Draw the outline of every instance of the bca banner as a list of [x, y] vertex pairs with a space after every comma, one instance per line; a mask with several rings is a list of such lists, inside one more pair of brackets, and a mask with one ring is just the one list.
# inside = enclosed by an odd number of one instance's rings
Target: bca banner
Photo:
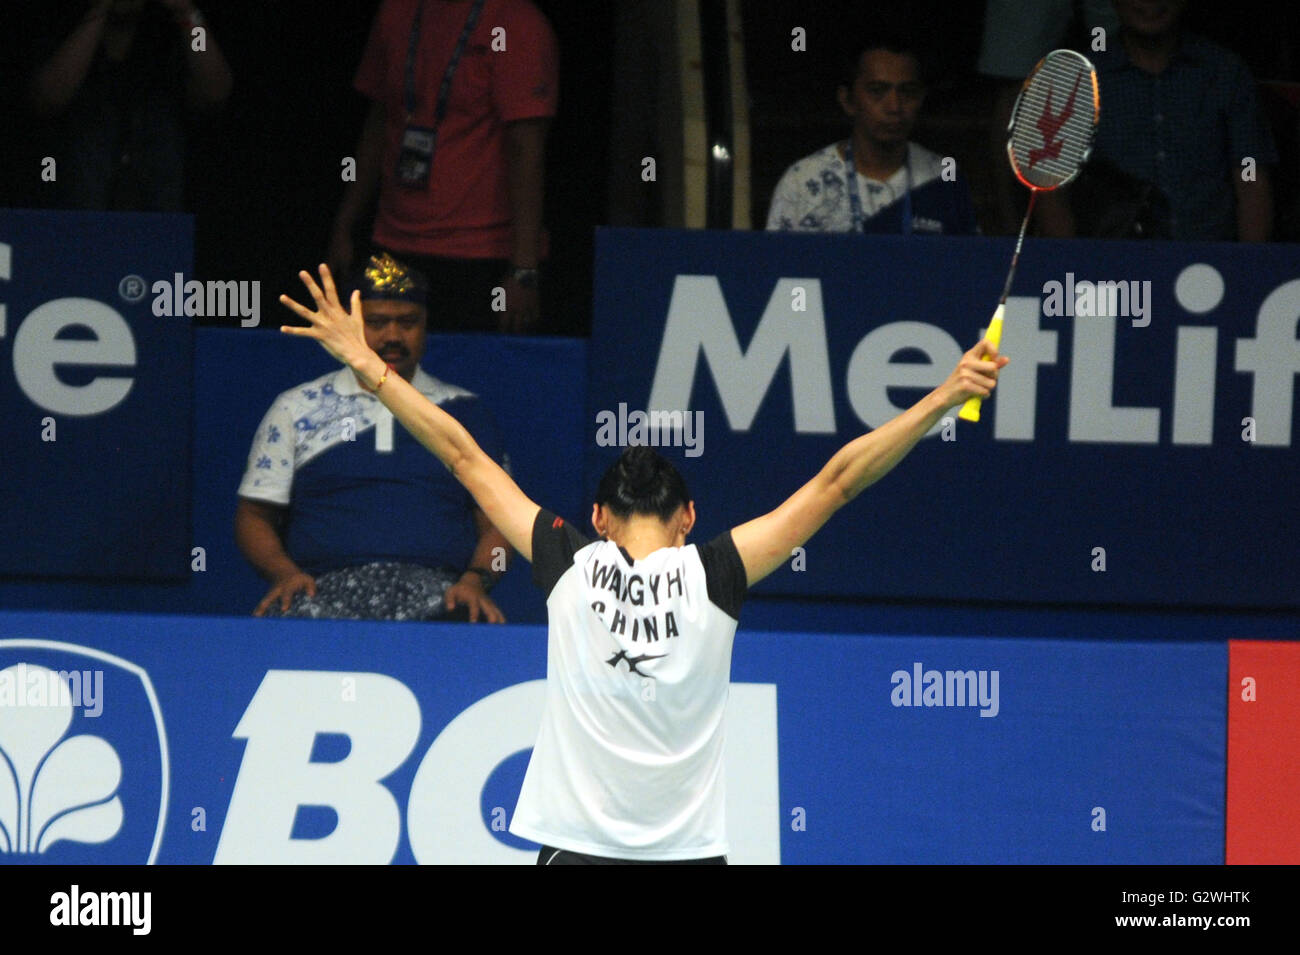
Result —
[[[0, 768], [0, 864], [536, 863], [538, 848], [508, 833], [545, 700], [545, 627], [0, 612]], [[1205, 642], [1011, 640], [740, 631], [734, 649], [724, 762], [731, 863], [1050, 863], [1221, 864], [1224, 844], [1225, 645]], [[628, 673], [631, 690], [643, 692], [642, 678]]]
[[[1028, 240], [1009, 301], [1001, 351], [1011, 358], [978, 425], [949, 414], [897, 469], [847, 506], [760, 588], [765, 593], [889, 598], [1288, 607], [1300, 605], [1293, 569], [1300, 560], [1300, 497], [1289, 490], [1300, 465], [1294, 413], [1296, 372], [1300, 370], [1300, 260], [1285, 246]], [[587, 493], [623, 445], [656, 444], [681, 467], [697, 503], [699, 540], [768, 511], [814, 476], [843, 444], [887, 422], [943, 381], [986, 326], [1008, 269], [1011, 239], [822, 235], [606, 229], [598, 237], [588, 421]]]
[[0, 211], [0, 409], [0, 541], [0, 574], [152, 578], [183, 578], [190, 570], [191, 319], [174, 311], [172, 289], [191, 267], [193, 221], [185, 215]]

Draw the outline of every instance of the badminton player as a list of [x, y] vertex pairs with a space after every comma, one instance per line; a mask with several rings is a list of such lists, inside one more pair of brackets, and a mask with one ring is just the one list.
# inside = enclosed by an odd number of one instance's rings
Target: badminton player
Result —
[[841, 507], [893, 468], [947, 411], [972, 396], [989, 397], [1007, 359], [986, 339], [965, 354], [948, 379], [902, 414], [842, 447], [815, 476], [776, 509], [731, 529], [703, 545], [685, 545], [697, 514], [684, 482], [673, 466], [649, 447], [628, 447], [600, 481], [591, 521], [601, 539], [592, 541], [563, 519], [534, 503], [457, 422], [392, 370], [366, 343], [359, 296], [343, 307], [327, 267], [320, 266], [320, 285], [305, 271], [299, 274], [317, 307], [314, 311], [283, 295], [280, 301], [310, 324], [282, 327], [283, 332], [315, 339], [381, 399], [399, 421], [451, 471], [515, 548], [532, 563], [534, 580], [548, 597], [548, 685], [544, 716], [509, 831], [543, 845], [538, 864], [724, 863], [727, 850], [723, 786], [723, 727], [729, 683], [731, 647], [745, 591], [785, 562]]

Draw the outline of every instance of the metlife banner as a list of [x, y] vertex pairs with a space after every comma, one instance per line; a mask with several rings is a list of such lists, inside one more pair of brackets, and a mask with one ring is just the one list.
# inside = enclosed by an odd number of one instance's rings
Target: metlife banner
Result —
[[192, 338], [189, 317], [175, 314], [173, 288], [191, 267], [193, 224], [187, 215], [16, 211], [0, 210], [0, 507], [0, 574], [183, 579], [190, 571], [190, 506], [192, 406]]
[[[0, 864], [479, 863], [534, 864], [538, 849], [507, 833], [545, 700], [546, 628], [206, 617], [0, 612], [0, 805]], [[1032, 863], [1221, 864], [1224, 857], [1226, 644], [1202, 642], [1012, 640], [742, 631], [735, 638], [724, 772], [732, 863]]]
[[[1183, 606], [1293, 607], [1300, 604], [1294, 569], [1300, 559], [1300, 495], [1296, 495], [1295, 381], [1300, 367], [1300, 260], [1292, 246], [1031, 240], [1027, 242], [1008, 306], [1001, 351], [1012, 359], [977, 425], [951, 418], [939, 424], [896, 470], [841, 511], [759, 590], [774, 594]], [[988, 323], [1009, 264], [1011, 239], [819, 235], [608, 229], [599, 231], [588, 416], [588, 494], [622, 444], [656, 443], [681, 466], [697, 502], [700, 540], [774, 507], [814, 475], [843, 443], [886, 422], [944, 379]]]

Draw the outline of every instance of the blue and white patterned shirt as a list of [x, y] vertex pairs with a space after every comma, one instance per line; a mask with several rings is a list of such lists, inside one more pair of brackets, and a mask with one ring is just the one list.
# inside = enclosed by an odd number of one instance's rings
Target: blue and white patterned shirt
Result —
[[[461, 571], [468, 565], [478, 538], [473, 499], [442, 464], [411, 436], [375, 396], [362, 391], [351, 369], [344, 368], [280, 393], [257, 429], [238, 495], [289, 508], [286, 552], [310, 574], [378, 561], [398, 561]], [[411, 384], [463, 424], [488, 454], [509, 470], [496, 423], [476, 395], [417, 370]]]
[[[884, 182], [857, 174], [858, 191], [865, 219], [862, 230], [871, 233], [903, 233], [903, 199], [911, 177], [912, 232], [920, 234], [974, 234], [978, 231], [969, 192], [963, 177], [943, 179], [943, 158], [913, 142], [908, 144], [907, 163]], [[774, 191], [766, 225], [767, 231], [852, 232], [853, 224], [847, 181], [848, 168], [835, 143], [794, 163], [783, 175]]]

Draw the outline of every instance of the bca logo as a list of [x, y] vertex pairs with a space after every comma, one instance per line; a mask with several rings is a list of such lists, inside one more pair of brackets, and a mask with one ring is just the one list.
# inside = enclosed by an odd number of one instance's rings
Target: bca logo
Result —
[[155, 862], [161, 845], [168, 795], [168, 755], [162, 717], [154, 689], [146, 671], [127, 660], [90, 648], [45, 639], [0, 639], [0, 860], [7, 864], [139, 864]]
[[[494, 805], [505, 815], [513, 810], [525, 756], [535, 741], [546, 698], [544, 679], [511, 685], [477, 700], [444, 726], [426, 750], [420, 746], [422, 718], [419, 700], [404, 683], [383, 673], [269, 670], [232, 734], [246, 744], [214, 860], [218, 864], [382, 864], [392, 862], [406, 842], [416, 863], [535, 864], [537, 850], [497, 828]], [[773, 684], [732, 683], [728, 700], [724, 767], [731, 863], [768, 864], [781, 860], [776, 690]], [[312, 838], [295, 837], [295, 822], [302, 807], [325, 807], [334, 818], [327, 832]], [[328, 763], [312, 757], [320, 734], [347, 737], [346, 756]], [[390, 789], [392, 775], [413, 757], [419, 760], [407, 791]], [[498, 786], [507, 767], [520, 770], [510, 786]]]

